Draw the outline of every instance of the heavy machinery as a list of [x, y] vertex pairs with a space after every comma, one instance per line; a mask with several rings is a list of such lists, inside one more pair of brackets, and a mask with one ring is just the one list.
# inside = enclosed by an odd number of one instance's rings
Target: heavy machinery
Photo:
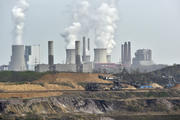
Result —
[[113, 83], [113, 88], [112, 86], [111, 90], [121, 90], [123, 87], [124, 89], [123, 84], [125, 84], [136, 87], [137, 88], [138, 88], [142, 85], [140, 83], [136, 82], [126, 82], [121, 79], [121, 77], [112, 77], [111, 75], [107, 76], [105, 76], [99, 75], [99, 78], [105, 80], [112, 81]]
[[164, 87], [167, 88], [171, 88], [175, 86], [176, 84], [180, 84], [180, 82], [177, 82], [174, 77], [175, 76], [162, 76], [163, 78], [168, 80], [168, 84]]

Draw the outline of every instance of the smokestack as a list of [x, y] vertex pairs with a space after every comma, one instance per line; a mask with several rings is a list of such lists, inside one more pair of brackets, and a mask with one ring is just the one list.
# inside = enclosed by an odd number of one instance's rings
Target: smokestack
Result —
[[124, 47], [124, 60], [126, 64], [128, 60], [128, 46], [127, 42], [125, 42]]
[[126, 67], [130, 67], [131, 65], [131, 42], [124, 42], [126, 43], [122, 44], [121, 49], [121, 54], [122, 64], [126, 66]]
[[110, 63], [111, 63], [111, 55], [107, 55], [107, 62]]
[[94, 62], [97, 63], [107, 63], [107, 49], [103, 48], [101, 49], [94, 49]]
[[66, 49], [66, 64], [75, 64], [75, 49]]
[[53, 48], [54, 50], [53, 45], [53, 41], [48, 41], [48, 63], [50, 66], [54, 65], [54, 53], [52, 52], [54, 52]]
[[124, 63], [124, 44], [122, 44], [121, 47], [121, 61], [123, 65]]
[[88, 51], [90, 51], [90, 38], [88, 38]]
[[23, 71], [27, 70], [25, 62], [25, 58], [24, 54], [25, 56], [24, 45], [13, 45], [12, 48], [12, 52], [11, 61], [9, 65], [9, 70], [14, 71]]
[[85, 62], [86, 62], [86, 39], [87, 38], [83, 37], [83, 52], [82, 61]]
[[75, 51], [76, 61], [75, 59], [76, 63], [76, 68], [77, 72], [81, 72], [81, 63], [80, 50], [80, 41], [75, 41]]
[[128, 42], [128, 64], [131, 65], [131, 42]]

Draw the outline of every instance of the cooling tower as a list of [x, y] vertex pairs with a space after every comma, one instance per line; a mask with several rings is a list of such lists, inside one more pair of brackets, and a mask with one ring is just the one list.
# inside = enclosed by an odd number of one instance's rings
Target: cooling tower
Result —
[[75, 58], [76, 64], [76, 70], [77, 72], [81, 72], [81, 63], [80, 50], [80, 41], [76, 41], [75, 44], [75, 52], [76, 60]]
[[11, 61], [9, 65], [9, 70], [14, 71], [23, 71], [27, 70], [25, 62], [25, 58], [24, 53], [25, 55], [24, 46], [25, 45], [13, 45], [12, 48], [12, 52]]
[[75, 64], [75, 49], [66, 49], [66, 64]]
[[54, 63], [54, 59], [53, 46], [53, 41], [48, 41], [48, 63], [49, 65], [53, 65]]
[[107, 55], [107, 62], [110, 63], [111, 63], [111, 55]]
[[103, 48], [101, 49], [94, 49], [94, 62], [97, 63], [107, 63], [107, 49]]

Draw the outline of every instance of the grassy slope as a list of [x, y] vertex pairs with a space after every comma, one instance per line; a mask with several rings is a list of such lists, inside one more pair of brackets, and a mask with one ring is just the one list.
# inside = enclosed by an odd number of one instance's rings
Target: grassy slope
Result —
[[16, 72], [6, 71], [2, 71], [4, 72], [0, 72], [0, 82], [13, 82], [20, 83], [31, 82], [40, 78], [44, 75], [47, 73], [44, 73], [31, 72], [27, 71], [29, 72]]

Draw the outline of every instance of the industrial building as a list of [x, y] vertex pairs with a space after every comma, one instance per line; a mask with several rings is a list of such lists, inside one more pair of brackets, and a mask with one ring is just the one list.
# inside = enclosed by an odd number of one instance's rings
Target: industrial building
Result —
[[125, 43], [121, 45], [121, 59], [122, 65], [126, 68], [130, 68], [131, 66], [131, 42], [125, 42]]
[[152, 60], [152, 51], [149, 49], [140, 49], [136, 51], [135, 56], [133, 59], [133, 66], [146, 66], [153, 65], [154, 64]]
[[3, 65], [1, 66], [0, 67], [0, 71], [8, 71], [8, 65]]
[[94, 72], [101, 73], [120, 73], [122, 70], [122, 65], [121, 64], [109, 63], [104, 64], [106, 63], [98, 63], [100, 64], [95, 64], [94, 67]]
[[157, 64], [154, 63], [152, 59], [152, 50], [148, 49], [140, 49], [135, 52], [135, 57], [133, 59], [133, 63], [131, 67], [132, 70], [138, 70], [140, 72], [149, 72], [161, 69], [167, 67], [167, 65]]
[[27, 45], [29, 46], [25, 46], [25, 58], [26, 66], [28, 71], [35, 71], [35, 66], [38, 64], [40, 64], [40, 45]]

